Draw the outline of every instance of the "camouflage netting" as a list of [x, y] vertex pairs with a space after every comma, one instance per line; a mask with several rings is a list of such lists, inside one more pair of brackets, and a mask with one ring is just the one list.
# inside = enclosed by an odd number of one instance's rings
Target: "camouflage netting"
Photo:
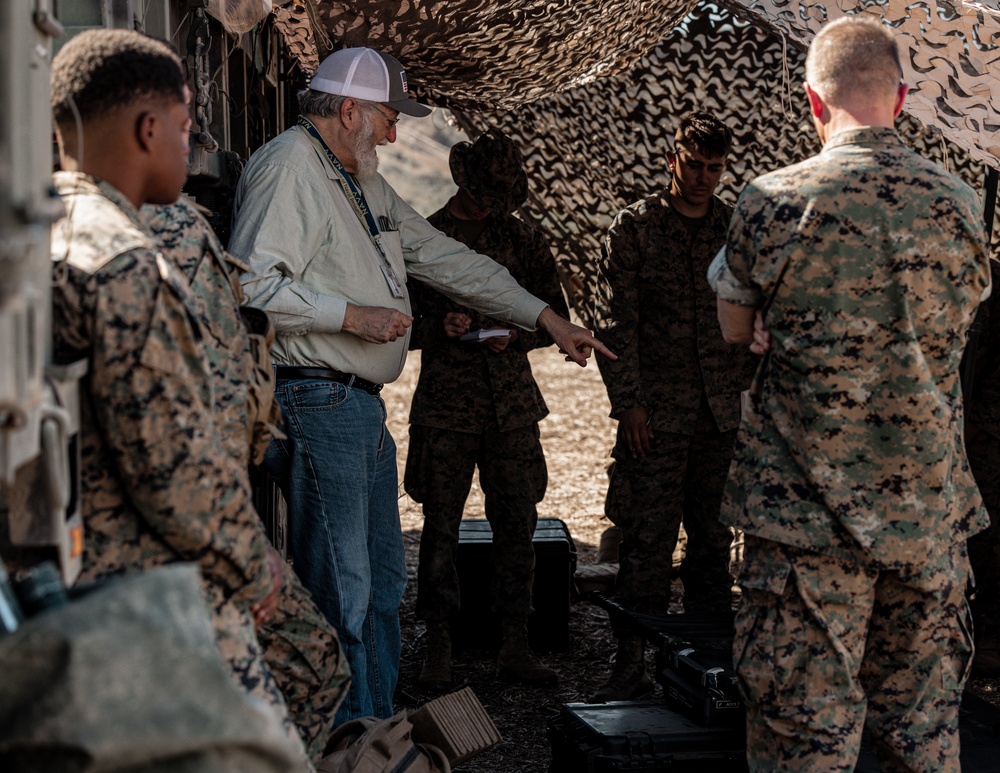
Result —
[[[391, 52], [406, 66], [411, 89], [423, 100], [442, 107], [473, 109], [508, 109], [614, 74], [628, 67], [666, 35], [694, 4], [696, 0], [421, 0], [338, 2], [331, 0], [291, 0], [275, 11], [276, 21], [288, 45], [308, 73], [314, 70], [326, 49], [365, 45]], [[317, 35], [312, 34], [317, 26], [323, 30]]]
[[805, 3], [798, 0], [727, 0], [749, 10], [752, 18], [765, 20], [796, 43], [806, 46], [824, 23], [850, 13], [869, 13], [879, 18], [897, 34], [902, 55], [904, 80], [911, 86], [907, 112], [925, 123], [940, 128], [948, 138], [966, 150], [978, 161], [997, 166], [1000, 153], [1000, 55], [1000, 10], [984, 3], [946, 0], [828, 0], [824, 3]]
[[[1000, 52], [1000, 12], [975, 3], [830, 0], [824, 5], [788, 0], [721, 0], [717, 5], [687, 1], [599, 0], [499, 2], [495, 0], [406, 0], [402, 2], [297, 0], [275, 9], [274, 21], [306, 73], [328, 48], [363, 44], [390, 50], [406, 64], [414, 91], [427, 103], [452, 108], [460, 125], [473, 135], [497, 125], [518, 141], [525, 154], [532, 192], [521, 214], [551, 232], [561, 262], [579, 271], [592, 289], [596, 283], [593, 266], [605, 230], [618, 209], [668, 184], [665, 157], [678, 117], [693, 108], [710, 109], [734, 129], [737, 148], [719, 193], [731, 202], [754, 176], [799, 160], [818, 149], [800, 85], [804, 77], [804, 49], [823, 21], [853, 11], [877, 14], [901, 34], [906, 80], [914, 86], [899, 128], [916, 149], [950, 168], [979, 190], [985, 189], [984, 162], [1000, 167], [1000, 87], [993, 89]], [[589, 321], [595, 311], [583, 300], [576, 309]]]
[[220, 658], [196, 564], [175, 564], [139, 574], [111, 579], [92, 586], [74, 602], [49, 608], [25, 621], [15, 632], [0, 637], [0, 768], [9, 773], [287, 773], [298, 769], [295, 750], [278, 719], [264, 704], [240, 690]]
[[[459, 122], [474, 135], [487, 126], [498, 126], [522, 142], [533, 190], [522, 214], [543, 225], [554, 237], [560, 260], [585, 276], [591, 300], [598, 298], [593, 264], [610, 219], [625, 205], [665, 187], [669, 181], [665, 153], [671, 146], [678, 117], [693, 109], [708, 109], [733, 128], [735, 140], [734, 158], [718, 192], [733, 203], [743, 186], [759, 174], [792, 163], [816, 152], [819, 147], [802, 90], [805, 54], [762, 26], [737, 20], [728, 10], [702, 3], [680, 25], [627, 72], [509, 112], [457, 113]], [[921, 153], [945, 165], [979, 191], [985, 186], [985, 168], [936, 130], [905, 114], [897, 124], [909, 143]], [[585, 300], [576, 307], [583, 318], [591, 322], [594, 311]]]

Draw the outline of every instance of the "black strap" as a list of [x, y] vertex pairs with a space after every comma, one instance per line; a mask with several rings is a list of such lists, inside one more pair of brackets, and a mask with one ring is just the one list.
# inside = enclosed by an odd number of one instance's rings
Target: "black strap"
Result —
[[275, 369], [276, 379], [290, 380], [313, 380], [317, 379], [334, 381], [352, 387], [356, 387], [372, 395], [378, 395], [383, 388], [383, 384], [379, 384], [363, 379], [352, 374], [321, 367], [296, 366], [278, 365]]

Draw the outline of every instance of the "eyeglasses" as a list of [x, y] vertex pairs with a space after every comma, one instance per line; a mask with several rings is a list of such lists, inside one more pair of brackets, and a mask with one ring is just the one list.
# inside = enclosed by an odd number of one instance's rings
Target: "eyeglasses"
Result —
[[387, 130], [393, 129], [399, 122], [400, 118], [392, 118], [389, 113], [386, 113], [378, 103], [371, 103], [375, 108], [380, 113], [387, 119], [388, 123]]

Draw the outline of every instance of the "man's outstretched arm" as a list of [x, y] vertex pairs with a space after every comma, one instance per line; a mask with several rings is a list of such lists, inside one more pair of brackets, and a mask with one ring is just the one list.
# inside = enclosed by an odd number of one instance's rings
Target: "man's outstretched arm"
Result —
[[562, 353], [566, 354], [566, 360], [575, 362], [584, 368], [592, 351], [596, 351], [612, 360], [617, 360], [617, 356], [596, 339], [589, 330], [574, 324], [555, 313], [550, 307], [545, 307], [539, 315], [536, 324], [542, 327], [547, 331]]

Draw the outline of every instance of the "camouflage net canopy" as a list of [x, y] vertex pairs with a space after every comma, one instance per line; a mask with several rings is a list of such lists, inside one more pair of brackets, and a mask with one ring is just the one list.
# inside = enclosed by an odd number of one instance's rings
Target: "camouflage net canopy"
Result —
[[942, 0], [828, 0], [825, 4], [801, 3], [797, 0], [731, 0], [757, 18], [764, 19], [792, 41], [805, 47], [824, 23], [849, 14], [862, 12], [875, 15], [895, 32], [900, 47], [905, 80], [911, 87], [906, 107], [908, 113], [926, 124], [936, 127], [978, 161], [1000, 167], [1000, 11], [995, 0], [991, 4]]
[[[906, 80], [913, 87], [898, 128], [914, 148], [949, 168], [978, 190], [984, 190], [985, 164], [1000, 168], [1000, 10], [978, 3], [937, 0], [717, 0], [713, 3], [685, 0], [423, 0], [335, 2], [328, 0], [294, 0], [274, 7], [273, 18], [287, 46], [308, 75], [329, 49], [365, 44], [391, 52], [405, 64], [413, 91], [423, 102], [452, 109], [460, 125], [474, 136], [490, 126], [500, 127], [518, 142], [524, 154], [532, 192], [520, 214], [548, 230], [561, 263], [580, 271], [591, 288], [596, 288], [594, 262], [610, 220], [622, 207], [669, 185], [665, 157], [679, 116], [695, 108], [712, 111], [734, 129], [736, 148], [719, 194], [733, 202], [745, 183], [762, 173], [800, 160], [819, 150], [802, 93], [805, 48], [822, 24], [847, 13], [874, 14], [899, 35]], [[576, 310], [589, 322], [596, 310], [582, 300]]]
[[421, 100], [438, 106], [469, 110], [506, 110], [620, 72], [660, 41], [694, 4], [693, 0], [422, 0], [339, 2], [328, 0], [294, 0], [275, 10], [275, 19], [290, 48], [310, 74], [329, 49], [363, 45], [391, 52], [405, 65], [411, 88]]

